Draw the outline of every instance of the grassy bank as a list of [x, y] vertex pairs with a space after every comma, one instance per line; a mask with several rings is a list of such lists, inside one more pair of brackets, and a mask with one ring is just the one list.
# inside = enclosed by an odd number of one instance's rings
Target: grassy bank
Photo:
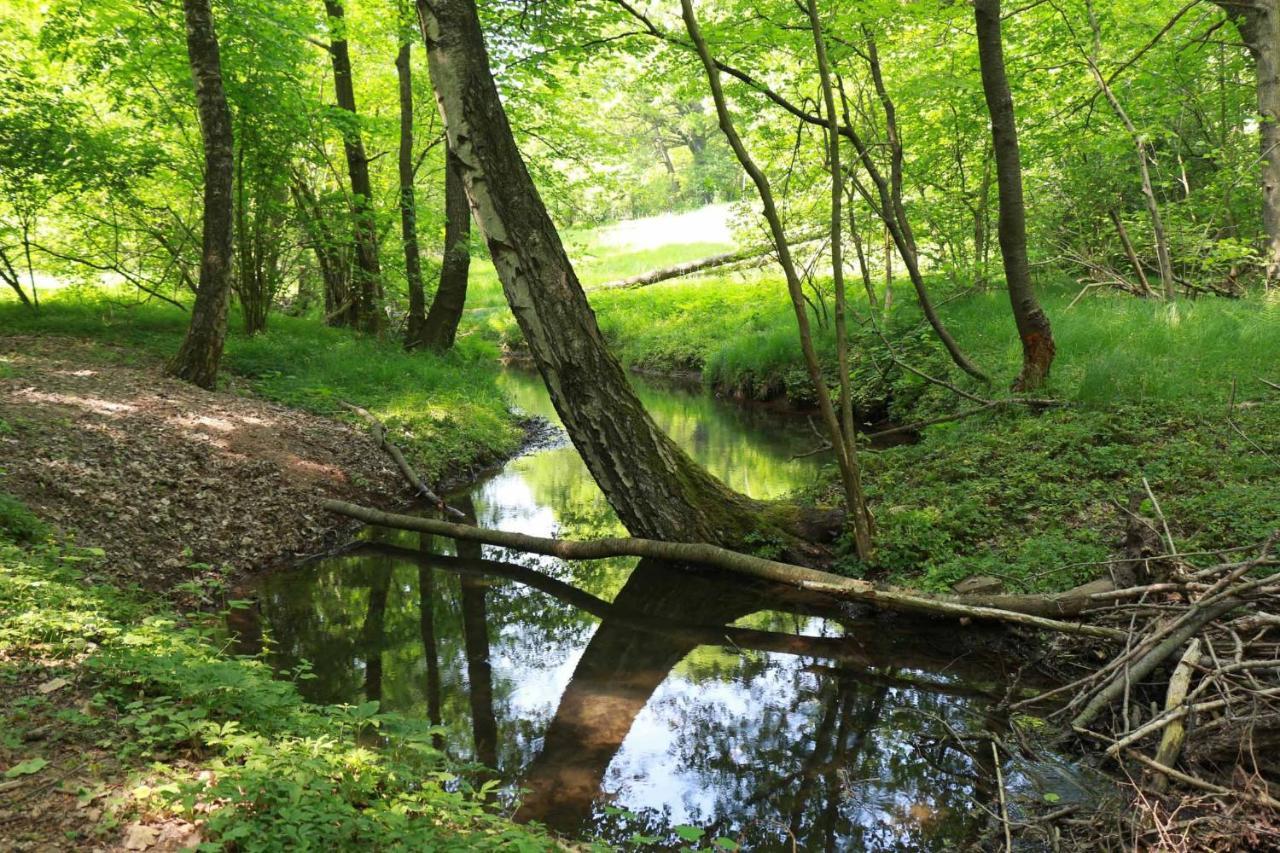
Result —
[[[324, 326], [315, 319], [272, 315], [269, 331], [249, 338], [239, 332], [238, 318], [233, 318], [223, 363], [232, 390], [248, 391], [268, 399], [321, 414], [350, 418], [341, 401], [362, 405], [384, 420], [398, 435], [425, 476], [433, 480], [510, 454], [519, 447], [523, 435], [494, 382], [494, 349], [474, 337], [466, 338], [446, 357], [404, 352], [396, 339], [379, 340]], [[64, 292], [46, 297], [38, 313], [11, 302], [0, 303], [0, 328], [5, 334], [62, 335], [96, 342], [107, 356], [127, 361], [150, 360], [158, 363], [176, 353], [189, 316], [172, 306], [154, 303], [123, 306], [106, 295]]]
[[[1119, 295], [1094, 296], [1070, 306], [1078, 287], [1043, 283], [1042, 298], [1053, 323], [1059, 355], [1045, 393], [1064, 405], [1039, 414], [1015, 407], [926, 428], [920, 443], [865, 454], [867, 487], [877, 519], [878, 555], [870, 565], [846, 563], [845, 571], [938, 589], [977, 572], [1002, 577], [1013, 589], [1053, 589], [1097, 576], [1123, 536], [1130, 499], [1140, 491], [1139, 513], [1155, 517], [1141, 480], [1148, 479], [1180, 551], [1230, 547], [1256, 541], [1280, 524], [1280, 396], [1258, 380], [1280, 381], [1280, 303], [1261, 298], [1181, 300], [1176, 307]], [[803, 407], [813, 400], [783, 284], [765, 271], [678, 280], [635, 290], [590, 293], [602, 330], [619, 357], [632, 368], [663, 373], [701, 372], [705, 383], [718, 393], [754, 400], [787, 399]], [[907, 284], [901, 282], [894, 311], [880, 322], [896, 353], [912, 365], [983, 397], [1000, 396], [1019, 370], [1021, 354], [1005, 295], [999, 288], [942, 301], [941, 314], [961, 345], [994, 379], [987, 387], [957, 372], [923, 321]], [[856, 401], [864, 417], [909, 424], [957, 412], [973, 404], [895, 365], [867, 315], [866, 298], [854, 290], [853, 367]], [[520, 335], [508, 315], [495, 315], [475, 327], [509, 347], [520, 347]], [[809, 500], [839, 501], [834, 470], [806, 491]], [[834, 376], [833, 342], [828, 329], [817, 334], [830, 374]]]
[[478, 777], [447, 759], [426, 724], [379, 713], [377, 702], [356, 706], [316, 706], [302, 701], [293, 682], [276, 678], [264, 662], [227, 654], [219, 615], [174, 613], [161, 603], [93, 580], [110, 555], [65, 549], [45, 540], [38, 523], [13, 502], [0, 502], [0, 775], [5, 798], [4, 838], [40, 849], [90, 846], [133, 838], [201, 849], [282, 850], [298, 844], [312, 849], [445, 850], [546, 850], [555, 845], [535, 828], [514, 826], [496, 814]]

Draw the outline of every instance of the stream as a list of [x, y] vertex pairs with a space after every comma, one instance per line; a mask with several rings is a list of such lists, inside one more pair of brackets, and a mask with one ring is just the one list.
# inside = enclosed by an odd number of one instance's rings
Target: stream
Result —
[[[282, 673], [308, 661], [314, 677], [298, 683], [307, 699], [328, 704], [379, 700], [381, 708], [437, 723], [449, 754], [493, 768], [520, 820], [538, 820], [569, 836], [672, 850], [702, 830], [702, 844], [728, 838], [751, 850], [950, 850], [991, 831], [1000, 796], [990, 731], [1012, 744], [1011, 726], [1034, 730], [1036, 721], [1002, 719], [993, 713], [1014, 665], [995, 636], [976, 628], [867, 612], [776, 586], [629, 558], [583, 563], [400, 532], [371, 532], [354, 550], [265, 576], [245, 593], [255, 604], [234, 617], [242, 652], [261, 653]], [[780, 497], [814, 480], [823, 457], [791, 458], [818, 443], [804, 420], [633, 379], [651, 414], [689, 453], [734, 488], [761, 499]], [[525, 454], [449, 500], [474, 513], [481, 526], [540, 535], [583, 538], [624, 532], [571, 445], [563, 441]], [[1015, 812], [1017, 798], [1086, 801], [1090, 783], [1066, 763], [1018, 758], [1016, 748], [1001, 764], [1003, 786]], [[537, 375], [505, 370], [500, 380], [513, 403], [525, 413], [556, 419]]]

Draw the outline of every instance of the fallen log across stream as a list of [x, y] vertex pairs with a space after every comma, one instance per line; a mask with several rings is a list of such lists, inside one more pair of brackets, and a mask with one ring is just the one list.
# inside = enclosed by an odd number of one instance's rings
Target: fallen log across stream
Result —
[[1074, 616], [1099, 603], [1092, 596], [1111, 587], [1109, 582], [1097, 582], [1056, 595], [935, 595], [891, 587], [746, 554], [708, 544], [671, 542], [632, 537], [606, 538], [579, 541], [547, 538], [482, 528], [433, 519], [390, 513], [338, 500], [324, 500], [321, 506], [330, 511], [374, 525], [444, 536], [572, 560], [592, 560], [623, 556], [647, 557], [675, 562], [700, 563], [742, 575], [774, 581], [806, 590], [885, 609], [1018, 624], [1044, 630], [1123, 641], [1127, 634], [1121, 629], [1065, 621], [1051, 616]]

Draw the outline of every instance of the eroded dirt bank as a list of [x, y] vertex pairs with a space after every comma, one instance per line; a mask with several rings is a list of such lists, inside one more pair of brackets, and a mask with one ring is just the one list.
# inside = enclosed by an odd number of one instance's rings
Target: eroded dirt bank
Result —
[[136, 361], [132, 352], [74, 340], [9, 336], [0, 338], [0, 487], [16, 496], [82, 546], [103, 547], [111, 556], [110, 571], [121, 580], [159, 589], [210, 575], [231, 575], [321, 551], [353, 529], [319, 508], [320, 499], [334, 497], [382, 504], [407, 495], [406, 485], [374, 441], [359, 428], [229, 391], [209, 392], [163, 376], [161, 364]]

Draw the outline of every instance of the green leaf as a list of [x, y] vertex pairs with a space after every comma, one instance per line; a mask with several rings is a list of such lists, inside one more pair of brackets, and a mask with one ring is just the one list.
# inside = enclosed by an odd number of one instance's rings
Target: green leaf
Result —
[[711, 844], [722, 849], [730, 851], [736, 851], [740, 850], [740, 844], [732, 839], [725, 837], [716, 837]]
[[695, 841], [701, 838], [705, 834], [704, 830], [698, 827], [689, 825], [679, 825], [674, 828], [674, 832], [682, 839], [688, 841]]
[[36, 773], [48, 765], [48, 761], [42, 758], [37, 757], [22, 761], [10, 768], [4, 775], [6, 779], [11, 779]]
[[1061, 796], [1054, 792], [1045, 792], [1043, 795], [1044, 802], [1052, 804], [1061, 801]]

